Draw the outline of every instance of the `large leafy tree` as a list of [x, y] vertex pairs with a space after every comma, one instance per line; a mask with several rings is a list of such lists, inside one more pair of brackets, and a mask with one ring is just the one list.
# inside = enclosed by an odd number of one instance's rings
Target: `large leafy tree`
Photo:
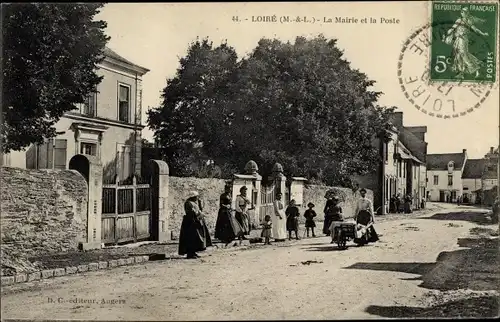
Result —
[[6, 152], [23, 149], [33, 143], [37, 143], [56, 135], [54, 125], [64, 113], [73, 109], [75, 103], [82, 103], [85, 97], [95, 89], [102, 79], [95, 72], [96, 64], [103, 59], [102, 51], [109, 39], [104, 32], [106, 25], [105, 21], [95, 21], [94, 17], [104, 5], [96, 3], [75, 4], [15, 3], [2, 5], [3, 37], [3, 72], [2, 123], [1, 132], [3, 139], [2, 150]]
[[[230, 67], [237, 69], [207, 86], [216, 90], [197, 97], [184, 96], [179, 100], [184, 101], [188, 98], [193, 102], [199, 99], [211, 101], [210, 108], [202, 110], [206, 114], [200, 114], [199, 105], [189, 108], [191, 119], [205, 119], [192, 127], [192, 138], [203, 143], [204, 153], [219, 164], [228, 164], [239, 168], [250, 159], [257, 161], [264, 176], [269, 175], [275, 162], [281, 162], [287, 174], [302, 175], [319, 179], [330, 184], [349, 185], [351, 174], [363, 174], [374, 168], [380, 160], [377, 148], [371, 142], [389, 125], [389, 110], [377, 105], [377, 99], [381, 93], [370, 90], [374, 82], [358, 70], [353, 69], [333, 40], [319, 36], [312, 39], [297, 37], [294, 43], [284, 42], [274, 39], [262, 39], [252, 53], [246, 58], [236, 63], [236, 57], [231, 56]], [[164, 105], [153, 112], [157, 115], [173, 110]], [[209, 79], [212, 72], [199, 68], [198, 73]], [[165, 127], [155, 121], [157, 138]], [[188, 113], [177, 110], [176, 116], [184, 120]], [[169, 120], [164, 115], [160, 120], [178, 125], [184, 123]], [[169, 133], [170, 137], [180, 132], [171, 128], [164, 133]], [[228, 63], [224, 56], [217, 54], [218, 59]], [[190, 86], [187, 79], [182, 88]], [[164, 91], [172, 89], [170, 82]]]
[[[219, 139], [224, 136], [224, 130], [230, 122], [227, 108], [232, 97], [230, 85], [234, 80], [237, 67], [237, 55], [233, 48], [224, 43], [216, 47], [207, 39], [201, 39], [190, 44], [186, 57], [180, 59], [180, 66], [175, 77], [167, 80], [167, 84], [162, 94], [162, 102], [161, 107], [148, 111], [148, 124], [155, 132], [155, 137], [163, 148], [162, 151], [174, 174], [179, 175], [192, 175], [194, 170], [190, 166], [201, 157], [218, 155], [221, 149]], [[203, 153], [210, 150], [208, 154]]]

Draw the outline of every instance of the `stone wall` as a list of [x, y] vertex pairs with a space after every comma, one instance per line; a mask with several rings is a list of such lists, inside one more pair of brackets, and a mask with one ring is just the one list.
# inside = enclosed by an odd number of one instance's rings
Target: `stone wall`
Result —
[[17, 168], [1, 167], [1, 237], [2, 269], [17, 268], [31, 265], [24, 260], [34, 255], [68, 251], [77, 249], [79, 242], [84, 242], [86, 237], [87, 213], [87, 184], [84, 178], [78, 172], [70, 170], [29, 170]]
[[[315, 206], [314, 210], [317, 212], [316, 222], [318, 227], [322, 227], [322, 223], [324, 219], [324, 215], [323, 210], [326, 203], [325, 195], [326, 191], [333, 189], [337, 190], [339, 195], [343, 196], [344, 201], [340, 204], [342, 208], [345, 218], [351, 218], [353, 217], [357, 199], [360, 197], [359, 192], [354, 193], [350, 188], [342, 188], [317, 185], [307, 185], [304, 189], [304, 204], [301, 208], [301, 213], [300, 222], [302, 223], [306, 220], [303, 216], [304, 211], [307, 209], [307, 203], [312, 202]], [[373, 201], [373, 192], [367, 188], [367, 197]]]
[[186, 201], [189, 191], [196, 190], [199, 192], [204, 204], [204, 212], [207, 225], [213, 235], [219, 207], [219, 201], [220, 195], [224, 192], [225, 180], [221, 179], [184, 177], [170, 177], [169, 179], [169, 189], [168, 206], [170, 214], [169, 215], [169, 228], [172, 233], [173, 237], [177, 239], [180, 231], [181, 222], [184, 215], [184, 202]]
[[[187, 177], [170, 177], [169, 188], [169, 228], [174, 238], [178, 238], [183, 215], [184, 215], [184, 203], [187, 197], [188, 192], [192, 190], [198, 190], [204, 201], [204, 212], [209, 230], [213, 235], [219, 207], [219, 198], [224, 190], [225, 181], [221, 179], [206, 179]], [[305, 221], [303, 214], [306, 209], [307, 203], [311, 202], [315, 204], [315, 209], [318, 215], [316, 219], [317, 225], [322, 227], [320, 223], [324, 220], [323, 210], [326, 200], [324, 197], [327, 190], [336, 189], [344, 197], [345, 201], [341, 203], [345, 217], [352, 217], [354, 210], [356, 201], [359, 197], [359, 191], [355, 195], [350, 188], [336, 188], [327, 186], [315, 185], [309, 185], [304, 188], [304, 194], [303, 196], [304, 204], [300, 209], [301, 213], [300, 220], [301, 224]], [[373, 195], [372, 191], [367, 189], [367, 197], [373, 200]]]

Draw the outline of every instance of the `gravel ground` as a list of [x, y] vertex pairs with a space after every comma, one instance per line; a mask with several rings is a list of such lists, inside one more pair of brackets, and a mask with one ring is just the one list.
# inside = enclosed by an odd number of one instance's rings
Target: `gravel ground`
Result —
[[[382, 237], [378, 243], [362, 247], [350, 247], [343, 252], [331, 245], [327, 236], [268, 246], [254, 245], [243, 248], [212, 250], [201, 253], [202, 258], [195, 260], [169, 260], [63, 277], [56, 279], [9, 286], [2, 289], [2, 314], [4, 318], [57, 319], [161, 320], [302, 319], [376, 319], [382, 317], [488, 317], [498, 312], [498, 248], [494, 249], [495, 241], [483, 236], [470, 236], [470, 229], [477, 228], [495, 229], [492, 225], [476, 223], [482, 213], [461, 209], [447, 209], [445, 218], [431, 214], [394, 221], [378, 221], [376, 227]], [[131, 248], [138, 252], [142, 247]]]
[[[164, 253], [176, 256], [178, 245], [174, 242], [162, 244], [141, 244], [116, 247], [108, 247], [104, 249], [81, 252], [79, 251], [40, 256], [29, 258], [29, 260], [38, 269], [49, 269], [86, 264], [99, 261], [107, 261], [130, 256], [143, 255], [148, 255], [156, 253]], [[376, 217], [376, 223], [413, 218], [417, 218], [446, 207], [439, 204], [429, 204], [427, 209], [416, 211], [410, 214], [391, 214]], [[256, 238], [260, 237], [260, 230], [253, 230], [249, 238]], [[317, 221], [317, 235], [322, 237], [321, 231], [322, 223]], [[2, 275], [14, 275], [15, 271], [11, 270], [5, 269]], [[304, 237], [304, 226], [300, 226], [299, 237]], [[295, 243], [295, 241], [287, 242], [283, 246]], [[221, 243], [216, 245], [222, 247]], [[251, 248], [256, 248], [254, 244]]]

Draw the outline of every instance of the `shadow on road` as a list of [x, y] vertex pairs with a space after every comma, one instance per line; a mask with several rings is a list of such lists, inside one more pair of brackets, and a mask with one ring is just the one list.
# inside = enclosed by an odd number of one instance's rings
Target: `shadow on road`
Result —
[[[331, 251], [343, 251], [343, 250], [339, 248], [335, 245], [331, 244], [331, 245], [323, 247], [305, 247], [301, 248], [304, 249], [308, 251], [320, 251], [324, 252]], [[353, 247], [352, 245], [351, 247]]]
[[499, 305], [498, 297], [494, 296], [484, 296], [480, 297], [466, 299], [449, 302], [430, 307], [416, 307], [394, 306], [378, 306], [372, 305], [367, 307], [365, 311], [370, 314], [377, 315], [381, 317], [392, 318], [398, 318], [409, 317], [416, 318], [433, 317], [437, 318], [446, 317], [469, 317], [473, 318], [478, 317], [493, 317], [498, 315]]
[[459, 221], [466, 221], [482, 225], [488, 225], [493, 223], [490, 217], [487, 212], [476, 212], [464, 211], [462, 212], [453, 212], [441, 213], [435, 214], [429, 217], [423, 217], [417, 219], [427, 220], [431, 219], [436, 220], [446, 220], [450, 221], [454, 220]]
[[[344, 269], [351, 269], [388, 271], [394, 271], [418, 275], [420, 276], [401, 279], [406, 280], [421, 280], [422, 282], [419, 286], [424, 288], [443, 291], [466, 289], [477, 291], [485, 291], [498, 290], [500, 283], [500, 258], [498, 250], [499, 238], [461, 238], [456, 241], [460, 246], [469, 248], [448, 252], [440, 252], [435, 263], [426, 263], [414, 262], [406, 263], [390, 262], [356, 263]], [[465, 316], [469, 317], [482, 316], [486, 317], [498, 314], [498, 299], [494, 297], [479, 297], [448, 302], [428, 308], [424, 308], [397, 306], [384, 307], [378, 306], [369, 306], [366, 312], [384, 317], [427, 317], [434, 316], [438, 317], [445, 316], [452, 317]]]

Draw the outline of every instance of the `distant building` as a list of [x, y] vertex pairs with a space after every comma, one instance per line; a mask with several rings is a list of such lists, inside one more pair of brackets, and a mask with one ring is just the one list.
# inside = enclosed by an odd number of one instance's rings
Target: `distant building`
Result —
[[105, 177], [110, 178], [117, 174], [120, 179], [125, 179], [133, 173], [140, 173], [141, 167], [141, 132], [144, 127], [141, 122], [142, 100], [142, 77], [150, 70], [132, 63], [108, 48], [104, 48], [105, 59], [98, 65], [97, 74], [104, 77], [95, 92], [91, 94], [83, 104], [76, 105], [74, 110], [66, 113], [55, 125], [56, 130], [59, 134], [56, 138], [48, 140], [43, 144], [30, 146], [26, 151], [15, 151], [3, 157], [4, 165], [16, 167], [43, 169], [64, 169], [68, 167], [70, 158], [77, 154], [86, 154], [96, 156], [103, 164]]
[[462, 188], [463, 192], [462, 195], [465, 203], [473, 203], [471, 204], [481, 203], [482, 179], [486, 164], [486, 159], [467, 159], [462, 176]]
[[364, 187], [372, 190], [374, 195], [374, 208], [378, 214], [385, 214], [389, 211], [390, 203], [390, 198], [398, 194], [402, 197], [410, 194], [412, 198], [412, 209], [416, 209], [420, 208], [420, 200], [425, 197], [426, 187], [426, 164], [425, 164], [427, 148], [427, 144], [425, 140], [426, 127], [407, 127], [403, 126], [403, 112], [397, 112], [393, 114], [392, 121], [393, 127], [382, 135], [373, 140], [373, 145], [379, 149], [382, 161], [380, 165], [373, 172], [368, 175], [362, 176], [356, 176], [352, 179], [361, 187]]
[[428, 180], [427, 184], [428, 196], [428, 201], [443, 202], [456, 202], [458, 197], [462, 196], [463, 190], [462, 177], [467, 160], [467, 150], [463, 149], [462, 153], [431, 154], [427, 155], [427, 176]]
[[497, 171], [498, 165], [498, 149], [496, 150], [492, 146], [489, 152], [485, 156], [485, 167], [482, 178], [482, 190], [490, 190], [494, 188], [498, 185], [498, 175]]

